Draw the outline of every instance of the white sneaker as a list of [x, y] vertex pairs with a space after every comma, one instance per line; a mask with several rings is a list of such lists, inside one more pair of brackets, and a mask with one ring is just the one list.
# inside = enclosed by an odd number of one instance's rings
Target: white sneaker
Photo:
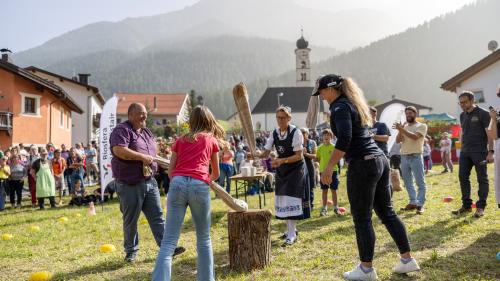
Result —
[[411, 261], [405, 264], [400, 259], [397, 265], [395, 266], [394, 271], [396, 273], [403, 274], [420, 270], [420, 268], [417, 262], [414, 258], [411, 258]]
[[357, 280], [368, 281], [377, 280], [377, 276], [375, 268], [371, 271], [367, 273], [366, 273], [361, 269], [361, 265], [357, 265], [354, 269], [348, 272], [343, 272], [343, 277], [349, 280]]

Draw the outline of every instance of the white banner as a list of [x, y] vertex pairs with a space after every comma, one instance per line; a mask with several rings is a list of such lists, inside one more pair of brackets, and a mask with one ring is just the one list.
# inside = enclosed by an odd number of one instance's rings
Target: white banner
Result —
[[112, 131], [116, 125], [116, 112], [118, 100], [117, 96], [113, 96], [113, 97], [106, 101], [101, 114], [100, 121], [99, 151], [100, 161], [100, 167], [101, 199], [102, 201], [104, 198], [104, 192], [107, 184], [113, 180], [113, 176], [111, 167], [111, 163], [112, 155], [110, 147], [110, 141], [109, 139]]

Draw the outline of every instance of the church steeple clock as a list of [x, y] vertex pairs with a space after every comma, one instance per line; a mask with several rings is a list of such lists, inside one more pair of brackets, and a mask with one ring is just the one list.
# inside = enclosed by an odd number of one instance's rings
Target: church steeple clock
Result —
[[303, 34], [303, 30], [301, 30], [301, 37], [297, 41], [296, 45], [298, 49], [295, 49], [296, 57], [296, 87], [309, 87], [312, 85], [311, 82], [310, 58], [309, 55], [311, 49], [308, 48], [308, 42], [304, 39]]

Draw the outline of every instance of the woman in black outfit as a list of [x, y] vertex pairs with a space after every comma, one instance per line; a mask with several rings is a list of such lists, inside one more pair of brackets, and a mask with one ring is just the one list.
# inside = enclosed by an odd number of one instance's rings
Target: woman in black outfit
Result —
[[389, 163], [384, 154], [378, 147], [370, 135], [369, 129], [372, 124], [369, 108], [361, 90], [351, 78], [344, 78], [338, 75], [331, 74], [322, 76], [317, 80], [313, 95], [319, 95], [330, 104], [330, 122], [332, 131], [337, 137], [336, 147], [328, 164], [321, 178], [322, 183], [329, 185], [332, 180], [333, 167], [344, 157], [349, 162], [347, 173], [347, 191], [354, 223], [359, 254], [361, 263], [352, 270], [343, 274], [345, 278], [351, 280], [377, 280], [377, 275], [372, 263], [374, 253], [375, 235], [371, 219], [373, 209], [381, 220], [398, 246], [401, 258], [394, 269], [395, 273], [405, 273], [420, 270], [416, 260], [411, 257], [407, 233], [404, 225], [395, 212], [392, 205], [389, 176]]

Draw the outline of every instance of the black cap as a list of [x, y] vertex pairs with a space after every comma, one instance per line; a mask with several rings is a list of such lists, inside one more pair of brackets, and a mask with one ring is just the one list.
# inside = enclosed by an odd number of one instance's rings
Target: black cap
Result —
[[321, 90], [329, 87], [338, 88], [342, 85], [343, 79], [340, 75], [330, 74], [326, 74], [328, 75], [323, 75], [319, 77], [316, 81], [316, 83], [311, 96], [315, 96], [319, 95], [319, 91]]

